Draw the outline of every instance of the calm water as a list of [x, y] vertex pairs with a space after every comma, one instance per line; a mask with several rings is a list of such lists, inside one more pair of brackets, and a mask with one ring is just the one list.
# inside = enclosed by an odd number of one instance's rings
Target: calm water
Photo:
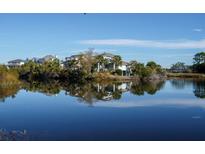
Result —
[[191, 80], [185, 80], [168, 80], [164, 82], [144, 83], [89, 83], [81, 85], [67, 84], [61, 84], [57, 82], [41, 83], [24, 83], [22, 87], [12, 86], [0, 86], [0, 140], [205, 140], [205, 81]]

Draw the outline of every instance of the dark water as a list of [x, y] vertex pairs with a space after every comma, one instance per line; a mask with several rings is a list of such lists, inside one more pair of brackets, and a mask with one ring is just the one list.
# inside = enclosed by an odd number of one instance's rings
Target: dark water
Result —
[[175, 79], [166, 81], [147, 83], [90, 83], [78, 85], [76, 84], [60, 83], [56, 81], [45, 83], [33, 82], [35, 83], [24, 83], [21, 87], [17, 86], [0, 86], [0, 140], [205, 140], [205, 81]]

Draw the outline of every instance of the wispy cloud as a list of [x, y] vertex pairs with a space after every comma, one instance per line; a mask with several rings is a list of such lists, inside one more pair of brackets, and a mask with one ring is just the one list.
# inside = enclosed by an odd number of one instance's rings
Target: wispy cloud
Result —
[[146, 40], [128, 39], [102, 39], [98, 40], [84, 40], [80, 41], [81, 44], [94, 45], [102, 45], [119, 46], [131, 46], [142, 47], [159, 48], [176, 49], [201, 49], [205, 48], [205, 39], [197, 40], [168, 40], [164, 41], [152, 40]]
[[198, 32], [202, 32], [204, 30], [200, 28], [196, 28], [194, 29], [193, 30], [193, 31]]

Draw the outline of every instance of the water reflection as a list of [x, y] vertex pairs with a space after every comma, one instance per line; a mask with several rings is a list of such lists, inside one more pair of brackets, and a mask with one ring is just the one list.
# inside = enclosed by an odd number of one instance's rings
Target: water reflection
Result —
[[193, 80], [185, 79], [173, 79], [169, 81], [171, 82], [171, 83], [174, 88], [179, 89], [183, 89], [187, 86], [189, 86], [193, 84]]
[[193, 85], [194, 87], [194, 91], [193, 91], [196, 97], [201, 98], [205, 98], [205, 81], [202, 81], [198, 82], [200, 81], [195, 81]]
[[4, 85], [0, 85], [0, 102], [5, 102], [5, 99], [9, 97], [14, 98], [15, 98], [15, 97], [17, 93], [21, 88], [20, 85], [7, 85], [9, 86]]
[[152, 82], [147, 82], [143, 83], [141, 82], [133, 83], [130, 89], [130, 92], [136, 95], [144, 95], [145, 91], [148, 94], [153, 95], [159, 90], [163, 88], [165, 84], [165, 82], [163, 81], [154, 81]]
[[[153, 95], [163, 88], [165, 84], [165, 81], [143, 82], [104, 82], [98, 83], [94, 82], [90, 82], [82, 84], [63, 83], [55, 80], [51, 80], [53, 81], [41, 82], [37, 81], [33, 82], [29, 82], [23, 81], [21, 86], [17, 85], [9, 86], [0, 86], [0, 100], [4, 102], [6, 98], [11, 97], [13, 99], [20, 89], [23, 89], [30, 92], [37, 92], [42, 93], [48, 96], [57, 95], [64, 90], [66, 95], [77, 97], [79, 102], [84, 102], [88, 104], [92, 104], [98, 101], [104, 101], [117, 100], [121, 99], [123, 93], [128, 92], [128, 91], [133, 94], [139, 96], [146, 94]], [[177, 89], [183, 89], [187, 86], [192, 86], [194, 95], [199, 98], [205, 98], [205, 80], [195, 80], [171, 79], [170, 82], [172, 86]]]
[[187, 86], [191, 86], [193, 87], [193, 91], [194, 95], [198, 98], [205, 98], [205, 80], [193, 79], [172, 79], [174, 80], [170, 80], [172, 86], [177, 89], [183, 89]]

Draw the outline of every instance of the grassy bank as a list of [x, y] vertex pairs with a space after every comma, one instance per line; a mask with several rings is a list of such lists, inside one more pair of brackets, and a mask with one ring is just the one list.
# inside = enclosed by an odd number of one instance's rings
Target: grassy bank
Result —
[[19, 76], [17, 71], [15, 70], [10, 69], [9, 71], [6, 67], [0, 67], [0, 86], [5, 86], [17, 84], [20, 84]]
[[167, 77], [173, 77], [186, 78], [204, 78], [205, 80], [205, 74], [195, 73], [167, 73]]

